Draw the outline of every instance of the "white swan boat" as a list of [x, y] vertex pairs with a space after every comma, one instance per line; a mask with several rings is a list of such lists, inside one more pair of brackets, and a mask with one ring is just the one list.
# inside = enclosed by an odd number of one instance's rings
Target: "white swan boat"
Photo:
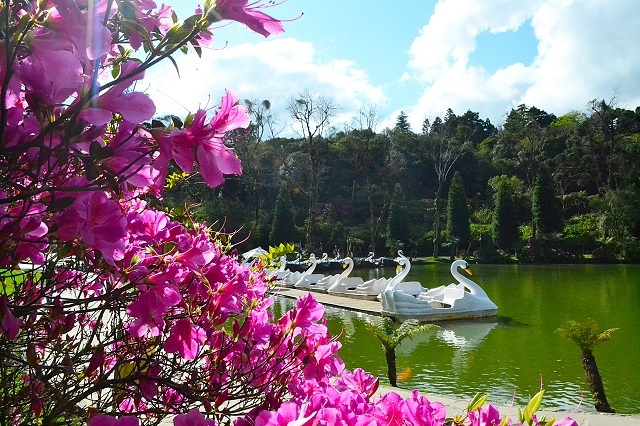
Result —
[[372, 279], [365, 281], [360, 277], [350, 277], [349, 275], [354, 267], [354, 261], [350, 258], [346, 258], [345, 261], [346, 268], [343, 272], [327, 290], [329, 294], [357, 299], [370, 300], [376, 300], [380, 294], [388, 285], [389, 281], [385, 278]]
[[484, 317], [496, 315], [498, 309], [481, 287], [471, 280], [458, 272], [459, 267], [470, 273], [468, 263], [463, 260], [455, 260], [450, 267], [451, 273], [458, 283], [442, 286], [415, 294], [407, 293], [399, 286], [400, 282], [392, 282], [382, 293], [382, 315], [393, 317], [399, 321], [414, 319], [425, 322]]
[[[416, 296], [421, 293], [428, 291], [428, 289], [422, 286], [421, 282], [415, 281], [405, 281], [405, 279], [408, 275], [411, 269], [411, 261], [403, 254], [402, 250], [398, 250], [398, 257], [393, 260], [398, 263], [396, 276], [393, 277], [387, 280], [387, 286], [383, 290], [385, 290], [393, 286], [396, 291]], [[382, 296], [382, 290], [379, 298], [380, 300]]]
[[[298, 289], [309, 289], [310, 285], [314, 284], [321, 279], [325, 277], [325, 275], [320, 273], [314, 273], [315, 270], [319, 261], [315, 258], [315, 254], [311, 254], [308, 261], [311, 266], [308, 268], [292, 286]], [[320, 261], [326, 261], [326, 258], [328, 258], [326, 252]]]
[[[313, 273], [316, 266], [316, 261], [315, 254], [311, 254], [307, 262], [307, 269], [303, 271], [292, 271], [287, 275], [283, 278], [282, 285], [288, 287], [292, 287], [303, 277], [307, 274]], [[299, 260], [297, 264], [302, 264]]]
[[[319, 280], [315, 283], [311, 284], [309, 288], [310, 290], [315, 291], [326, 293], [329, 288], [333, 285], [342, 277], [349, 274], [351, 272], [346, 270], [341, 273], [337, 274], [328, 275]], [[344, 269], [348, 266], [344, 259], [342, 259], [343, 267]]]

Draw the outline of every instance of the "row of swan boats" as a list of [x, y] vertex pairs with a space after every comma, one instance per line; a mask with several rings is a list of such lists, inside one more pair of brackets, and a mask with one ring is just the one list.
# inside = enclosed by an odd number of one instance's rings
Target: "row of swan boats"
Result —
[[441, 321], [495, 316], [498, 308], [479, 285], [459, 272], [459, 268], [471, 275], [468, 263], [464, 260], [456, 260], [451, 265], [450, 271], [456, 282], [429, 289], [422, 286], [421, 282], [405, 280], [411, 269], [411, 261], [400, 251], [394, 261], [398, 263], [396, 276], [388, 278], [378, 278], [365, 281], [362, 277], [350, 276], [354, 268], [353, 258], [348, 257], [343, 260], [345, 269], [340, 274], [328, 275], [314, 273], [318, 261], [313, 253], [309, 258], [308, 263], [309, 267], [304, 272], [286, 270], [286, 257], [281, 258], [281, 267], [270, 272], [268, 278], [280, 286], [325, 293], [349, 298], [380, 301], [382, 305], [382, 315], [391, 317], [401, 322], [410, 319], [422, 321]]

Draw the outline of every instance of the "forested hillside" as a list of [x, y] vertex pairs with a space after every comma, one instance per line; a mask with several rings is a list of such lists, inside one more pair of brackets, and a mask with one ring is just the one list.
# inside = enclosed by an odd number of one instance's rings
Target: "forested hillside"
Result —
[[478, 261], [501, 262], [516, 256], [520, 262], [640, 262], [640, 197], [637, 192], [640, 181], [640, 106], [634, 111], [617, 107], [614, 102], [595, 100], [581, 110], [560, 116], [523, 104], [507, 113], [504, 124], [498, 127], [470, 110], [459, 115], [449, 109], [444, 116], [425, 121], [419, 134], [412, 131], [403, 112], [398, 117], [394, 128], [376, 132], [375, 111], [363, 111], [357, 124], [348, 130], [334, 131], [329, 124], [337, 108], [331, 101], [306, 94], [301, 99], [291, 100], [288, 109], [298, 128], [300, 138], [277, 138], [268, 102], [246, 102], [253, 119], [253, 128], [230, 141], [243, 163], [244, 175], [229, 178], [223, 186], [212, 191], [194, 176], [173, 179], [173, 187], [167, 191], [164, 202], [177, 214], [182, 214], [185, 204], [195, 204], [188, 213], [217, 229], [236, 232], [235, 241], [241, 249], [290, 242], [307, 251], [363, 255], [373, 250], [377, 256], [393, 255], [398, 248], [414, 256], [451, 255], [476, 256]]

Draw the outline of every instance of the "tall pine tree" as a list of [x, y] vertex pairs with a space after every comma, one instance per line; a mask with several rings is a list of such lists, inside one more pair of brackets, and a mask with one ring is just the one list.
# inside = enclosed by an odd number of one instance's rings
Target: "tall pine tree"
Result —
[[272, 245], [277, 245], [281, 243], [294, 243], [297, 239], [297, 233], [294, 222], [293, 211], [293, 203], [291, 197], [291, 190], [288, 184], [284, 184], [280, 187], [275, 204], [273, 214], [273, 218], [271, 228], [269, 235], [269, 239]]
[[510, 188], [505, 183], [500, 183], [495, 194], [495, 205], [492, 223], [492, 229], [494, 241], [498, 248], [506, 251], [513, 248], [519, 237], [518, 225], [515, 213], [515, 203]]
[[464, 188], [460, 174], [456, 171], [454, 174], [449, 190], [447, 205], [447, 219], [446, 230], [449, 237], [453, 237], [455, 242], [454, 247], [454, 253], [456, 256], [459, 252], [459, 248], [463, 248], [468, 246], [471, 234], [470, 227], [470, 216]]
[[386, 244], [391, 248], [395, 247], [397, 241], [407, 244], [409, 238], [409, 234], [407, 216], [405, 205], [405, 197], [401, 186], [398, 182], [395, 186], [392, 200], [389, 209], [387, 223], [387, 233], [390, 243]]
[[563, 227], [560, 205], [556, 196], [550, 172], [548, 168], [541, 164], [538, 168], [533, 190], [532, 207], [532, 215], [534, 235], [536, 238], [542, 234], [557, 232], [561, 231]]
[[407, 132], [411, 132], [411, 127], [408, 121], [408, 116], [403, 112], [405, 111], [401, 111], [398, 116], [396, 121], [395, 128], [395, 129]]

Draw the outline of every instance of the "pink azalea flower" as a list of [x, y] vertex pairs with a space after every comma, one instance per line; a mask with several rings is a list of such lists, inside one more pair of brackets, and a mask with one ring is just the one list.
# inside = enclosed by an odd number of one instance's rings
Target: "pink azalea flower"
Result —
[[233, 91], [227, 90], [224, 96], [222, 97], [220, 107], [216, 112], [210, 123], [213, 130], [217, 136], [222, 136], [229, 131], [241, 128], [247, 128], [250, 124], [250, 119], [245, 106], [238, 103], [240, 99], [237, 93]]
[[[25, 206], [21, 205], [8, 210], [9, 215], [20, 219], [17, 227], [17, 234], [13, 237], [17, 242], [13, 255], [14, 257], [13, 262], [19, 262], [28, 258], [33, 263], [37, 265], [43, 264], [45, 260], [45, 252], [48, 245], [46, 237], [48, 231], [48, 227], [43, 221], [43, 216], [46, 208], [43, 204], [37, 203], [30, 206], [26, 214], [24, 212]], [[10, 228], [14, 228], [14, 223], [9, 220]], [[4, 224], [0, 220], [0, 231]]]
[[367, 373], [362, 368], [356, 368], [353, 373], [347, 370], [343, 371], [341, 378], [337, 381], [335, 386], [339, 390], [351, 390], [370, 397], [375, 393], [379, 385], [379, 379]]
[[195, 358], [200, 348], [206, 339], [206, 334], [202, 328], [194, 324], [187, 318], [177, 321], [171, 330], [169, 338], [164, 342], [164, 347], [167, 352], [178, 352], [181, 357], [186, 360], [191, 360]]
[[222, 98], [220, 106], [213, 118], [207, 123], [205, 110], [198, 110], [191, 121], [182, 129], [173, 128], [170, 134], [163, 131], [151, 131], [160, 148], [160, 152], [154, 162], [154, 166], [158, 173], [155, 183], [155, 190], [160, 191], [167, 173], [169, 161], [173, 158], [182, 171], [189, 173], [193, 172], [195, 163], [199, 164], [199, 170], [208, 186], [215, 187], [223, 183], [225, 174], [231, 174], [238, 175], [242, 174], [242, 164], [232, 150], [226, 147], [222, 139], [225, 133], [231, 130], [247, 127], [251, 122], [244, 106], [238, 105], [239, 96], [231, 91], [227, 91]]
[[[55, 32], [61, 37], [68, 40], [74, 44], [76, 55], [84, 62], [88, 60], [93, 61], [108, 53], [111, 46], [111, 33], [103, 24], [107, 4], [105, 0], [95, 1], [90, 14], [88, 10], [81, 10], [77, 2], [73, 0], [52, 0], [56, 7], [46, 20], [46, 26]], [[118, 11], [114, 1], [111, 5], [110, 16]]]
[[276, 412], [266, 411], [261, 412], [256, 419], [255, 424], [257, 426], [309, 426], [314, 424], [314, 420], [315, 412], [305, 416], [304, 413], [304, 407], [300, 407], [296, 404], [291, 402], [284, 402]]
[[169, 232], [170, 220], [166, 213], [150, 209], [145, 209], [144, 211], [140, 212], [135, 211], [128, 214], [128, 226], [129, 232], [137, 238], [145, 242], [159, 242], [165, 240], [168, 236]]
[[266, 37], [270, 35], [279, 35], [285, 31], [280, 21], [258, 10], [270, 6], [261, 6], [259, 0], [249, 5], [247, 0], [218, 0], [216, 4], [216, 9], [222, 19], [227, 19], [236, 21], [244, 24], [253, 31]]
[[[157, 28], [161, 34], [165, 34], [169, 30], [173, 23], [171, 18], [173, 10], [171, 7], [163, 3], [159, 11], [153, 13], [157, 6], [154, 1], [144, 0], [135, 0], [131, 2], [136, 6], [132, 8], [134, 13], [134, 18], [138, 25], [146, 30], [149, 34]], [[143, 35], [135, 30], [135, 27], [131, 26], [129, 28], [129, 43], [134, 50], [138, 50], [142, 44], [143, 39]]]
[[178, 405], [183, 401], [184, 397], [174, 389], [170, 388], [169, 388], [165, 390], [165, 391], [162, 398], [163, 402], [168, 406], [174, 406]]
[[149, 400], [151, 400], [158, 394], [159, 390], [157, 382], [157, 379], [162, 370], [162, 368], [159, 364], [155, 364], [149, 368], [149, 371], [138, 380], [139, 385], [143, 396]]
[[87, 215], [86, 220], [80, 227], [80, 232], [86, 244], [97, 249], [102, 253], [106, 260], [112, 263], [123, 258], [124, 243], [122, 239], [126, 236], [126, 220], [119, 207], [115, 201], [111, 200], [102, 192], [96, 192], [92, 196], [87, 206]]
[[[106, 124], [111, 121], [113, 113], [119, 113], [126, 121], [136, 124], [151, 118], [154, 114], [156, 110], [155, 105], [151, 99], [145, 94], [140, 92], [125, 92], [134, 82], [144, 77], [144, 72], [141, 72], [120, 82], [111, 87], [104, 93], [99, 96], [92, 102], [91, 107], [83, 110], [78, 116], [89, 123], [98, 126]], [[121, 76], [126, 76], [135, 71], [139, 64], [133, 61], [122, 63]]]
[[[8, 108], [13, 108], [20, 99], [21, 83], [20, 79], [14, 74], [14, 75], [10, 77], [6, 90], [6, 102], [5, 106]], [[3, 43], [0, 47], [0, 81], [4, 81], [7, 76], [7, 56], [5, 46]], [[15, 125], [16, 124], [23, 119], [25, 113], [21, 112], [14, 117], [16, 118], [11, 119], [10, 123]]]
[[194, 241], [192, 246], [186, 251], [174, 257], [177, 262], [191, 268], [199, 268], [208, 264], [216, 257], [218, 253], [213, 244], [206, 240], [201, 239]]
[[168, 305], [161, 303], [155, 293], [151, 291], [147, 291], [141, 295], [138, 299], [129, 305], [126, 309], [127, 314], [137, 319], [128, 325], [128, 329], [131, 334], [136, 337], [144, 337], [148, 335], [155, 336], [160, 336], [164, 328], [164, 316], [168, 309]]
[[408, 420], [410, 424], [420, 426], [439, 426], [443, 424], [446, 418], [446, 409], [443, 404], [436, 402], [430, 402], [425, 396], [420, 396], [418, 391], [414, 390], [411, 398], [406, 399], [403, 410], [406, 420]]
[[15, 317], [11, 312], [8, 307], [8, 301], [6, 295], [2, 295], [0, 298], [0, 316], [1, 320], [0, 327], [0, 334], [4, 335], [7, 340], [13, 340], [17, 335], [20, 329], [24, 324], [21, 320]]
[[375, 408], [374, 417], [378, 420], [379, 424], [383, 424], [391, 426], [404, 426], [404, 418], [402, 410], [404, 402], [401, 396], [394, 392], [390, 392], [382, 396]]
[[153, 162], [153, 168], [157, 171], [151, 190], [160, 195], [163, 191], [170, 162], [173, 157], [173, 150], [172, 143], [173, 139], [172, 134], [163, 130], [155, 129], [149, 131], [158, 145], [158, 152]]
[[221, 140], [212, 140], [203, 142], [197, 156], [201, 174], [206, 184], [210, 187], [216, 187], [220, 185], [224, 182], [224, 174], [241, 175], [242, 171], [241, 163], [237, 156], [228, 148], [224, 144]]
[[578, 423], [574, 420], [569, 417], [566, 417], [559, 420], [554, 423], [554, 426], [578, 426]]
[[96, 191], [92, 195], [84, 194], [77, 196], [76, 202], [59, 217], [59, 222], [58, 236], [64, 241], [72, 241], [79, 233], [83, 238], [85, 243], [90, 247], [100, 251], [105, 259], [111, 264], [124, 258], [124, 239], [126, 235], [126, 219], [116, 202], [109, 199], [104, 192]]
[[186, 414], [176, 415], [173, 421], [174, 426], [215, 426], [215, 422], [213, 420], [209, 420], [197, 409], [195, 408], [191, 410]]
[[50, 32], [46, 32], [27, 38], [27, 44], [29, 48], [29, 54], [18, 61], [17, 68], [18, 73], [25, 87], [25, 94], [32, 96], [36, 96], [38, 100], [48, 106], [52, 106], [61, 103], [80, 88], [83, 81], [83, 70], [81, 60], [72, 53], [72, 45], [68, 41], [62, 40]]
[[477, 411], [472, 411], [468, 413], [469, 418], [471, 422], [471, 426], [486, 426], [499, 425], [501, 421], [499, 412], [495, 406], [491, 405], [487, 405], [489, 406], [479, 408]]
[[151, 166], [152, 160], [150, 154], [151, 148], [145, 135], [138, 131], [133, 124], [124, 121], [119, 127], [117, 133], [109, 144], [109, 148], [113, 149], [113, 155], [104, 160], [104, 164], [117, 176], [127, 176], [126, 182], [138, 188], [145, 188], [153, 183], [156, 171]]
[[280, 321], [291, 321], [290, 327], [295, 328], [295, 336], [304, 330], [309, 333], [322, 333], [327, 328], [322, 325], [315, 323], [324, 317], [324, 307], [315, 300], [311, 293], [310, 293], [297, 299], [297, 308], [292, 310]]

